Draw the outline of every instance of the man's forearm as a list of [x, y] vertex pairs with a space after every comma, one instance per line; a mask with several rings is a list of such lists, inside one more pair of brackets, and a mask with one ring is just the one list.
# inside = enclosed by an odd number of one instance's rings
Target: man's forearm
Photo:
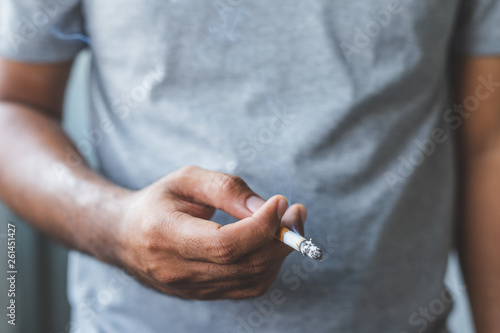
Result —
[[[478, 333], [500, 332], [500, 57], [471, 57], [464, 62], [461, 95], [463, 101], [474, 99], [478, 100], [477, 110], [465, 119], [462, 131], [465, 171], [465, 214], [461, 230], [461, 255], [465, 278], [468, 283], [469, 294]], [[483, 85], [485, 81], [489, 82], [487, 87]]]
[[500, 149], [483, 153], [479, 156], [468, 156], [466, 186], [466, 214], [462, 232], [463, 245], [462, 250], [462, 263], [464, 267], [465, 277], [468, 283], [469, 293], [478, 332], [484, 333], [500, 331]]
[[69, 166], [66, 160], [69, 146], [75, 155], [79, 153], [61, 128], [58, 122], [45, 115], [40, 111], [22, 104], [6, 102], [0, 102], [0, 198], [18, 214], [35, 227], [69, 247], [91, 254], [105, 261], [114, 261], [112, 238], [107, 236], [112, 234], [120, 214], [126, 205], [129, 191], [112, 184], [91, 170], [84, 162]]

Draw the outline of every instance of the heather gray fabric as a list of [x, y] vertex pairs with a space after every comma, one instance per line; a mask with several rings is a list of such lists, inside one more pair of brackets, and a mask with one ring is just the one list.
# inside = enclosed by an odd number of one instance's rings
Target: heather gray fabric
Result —
[[[462, 0], [370, 1], [226, 0], [208, 1], [148, 0], [70, 1], [2, 0], [0, 55], [24, 61], [53, 62], [71, 59], [89, 37], [93, 63], [90, 82], [93, 126], [87, 140], [77, 143], [84, 154], [93, 146], [98, 152], [101, 173], [121, 186], [138, 189], [189, 163], [242, 176], [254, 190], [266, 197], [282, 192], [292, 202], [303, 202], [310, 211], [305, 233], [322, 247], [327, 257], [320, 264], [294, 253], [284, 263], [281, 274], [267, 294], [255, 300], [201, 302], [176, 299], [145, 288], [119, 270], [76, 252], [70, 256], [69, 295], [73, 310], [72, 332], [381, 332], [446, 332], [445, 323], [452, 301], [443, 281], [452, 234], [455, 177], [453, 133], [462, 124], [458, 106], [452, 109], [448, 90], [447, 52], [455, 31], [459, 37], [456, 49], [469, 54], [500, 54], [500, 2], [479, 0], [462, 7]], [[485, 77], [479, 83], [483, 93], [498, 88]], [[219, 211], [213, 219], [224, 224], [234, 220]], [[476, 107], [472, 96], [464, 107], [466, 111]]]

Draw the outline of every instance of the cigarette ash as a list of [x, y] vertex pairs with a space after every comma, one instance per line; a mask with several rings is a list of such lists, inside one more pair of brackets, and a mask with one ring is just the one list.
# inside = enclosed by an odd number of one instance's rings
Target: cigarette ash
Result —
[[300, 252], [304, 255], [309, 257], [315, 260], [321, 260], [322, 258], [322, 251], [316, 245], [312, 243], [312, 239], [304, 241], [300, 245]]

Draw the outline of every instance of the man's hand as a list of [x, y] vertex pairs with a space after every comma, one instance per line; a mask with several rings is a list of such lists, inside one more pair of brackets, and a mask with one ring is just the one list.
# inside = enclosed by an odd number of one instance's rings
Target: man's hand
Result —
[[[195, 167], [186, 167], [169, 175], [134, 195], [134, 199], [120, 227], [120, 257], [126, 269], [147, 285], [166, 293], [184, 298], [204, 299], [243, 298], [259, 296], [267, 290], [277, 277], [282, 261], [293, 250], [273, 238], [286, 212], [283, 222], [289, 228], [301, 229], [306, 212], [302, 205], [293, 205], [287, 210], [288, 203], [283, 196], [277, 195], [265, 202], [254, 194], [240, 178]], [[241, 220], [224, 226], [207, 220], [214, 214], [214, 207], [223, 210]]]
[[[68, 247], [91, 255], [103, 261], [123, 267], [151, 287], [179, 297], [201, 299], [242, 298], [260, 295], [272, 284], [285, 257], [292, 251], [272, 237], [281, 223], [302, 233], [306, 212], [302, 205], [294, 205], [287, 209], [285, 197], [275, 196], [265, 203], [238, 178], [193, 167], [188, 167], [173, 173], [137, 193], [115, 185], [90, 169], [84, 162], [70, 167], [66, 164], [67, 154], [78, 155], [77, 149], [60, 127], [64, 90], [72, 63], [43, 65], [18, 63], [0, 59], [0, 198], [13, 210], [35, 227]], [[224, 210], [240, 221], [224, 226], [208, 221], [216, 209]], [[54, 165], [64, 167], [64, 178], [53, 170]]]

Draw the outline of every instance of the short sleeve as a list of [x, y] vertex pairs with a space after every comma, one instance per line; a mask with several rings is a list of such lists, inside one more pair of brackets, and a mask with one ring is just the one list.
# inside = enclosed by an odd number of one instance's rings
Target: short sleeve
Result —
[[84, 29], [84, 22], [81, 7], [80, 0], [0, 0], [0, 56], [17, 61], [32, 62], [59, 62], [73, 59], [86, 45]]
[[455, 43], [458, 50], [462, 53], [474, 55], [493, 55], [500, 54], [500, 0], [462, 0], [462, 6], [457, 25], [457, 31]]

